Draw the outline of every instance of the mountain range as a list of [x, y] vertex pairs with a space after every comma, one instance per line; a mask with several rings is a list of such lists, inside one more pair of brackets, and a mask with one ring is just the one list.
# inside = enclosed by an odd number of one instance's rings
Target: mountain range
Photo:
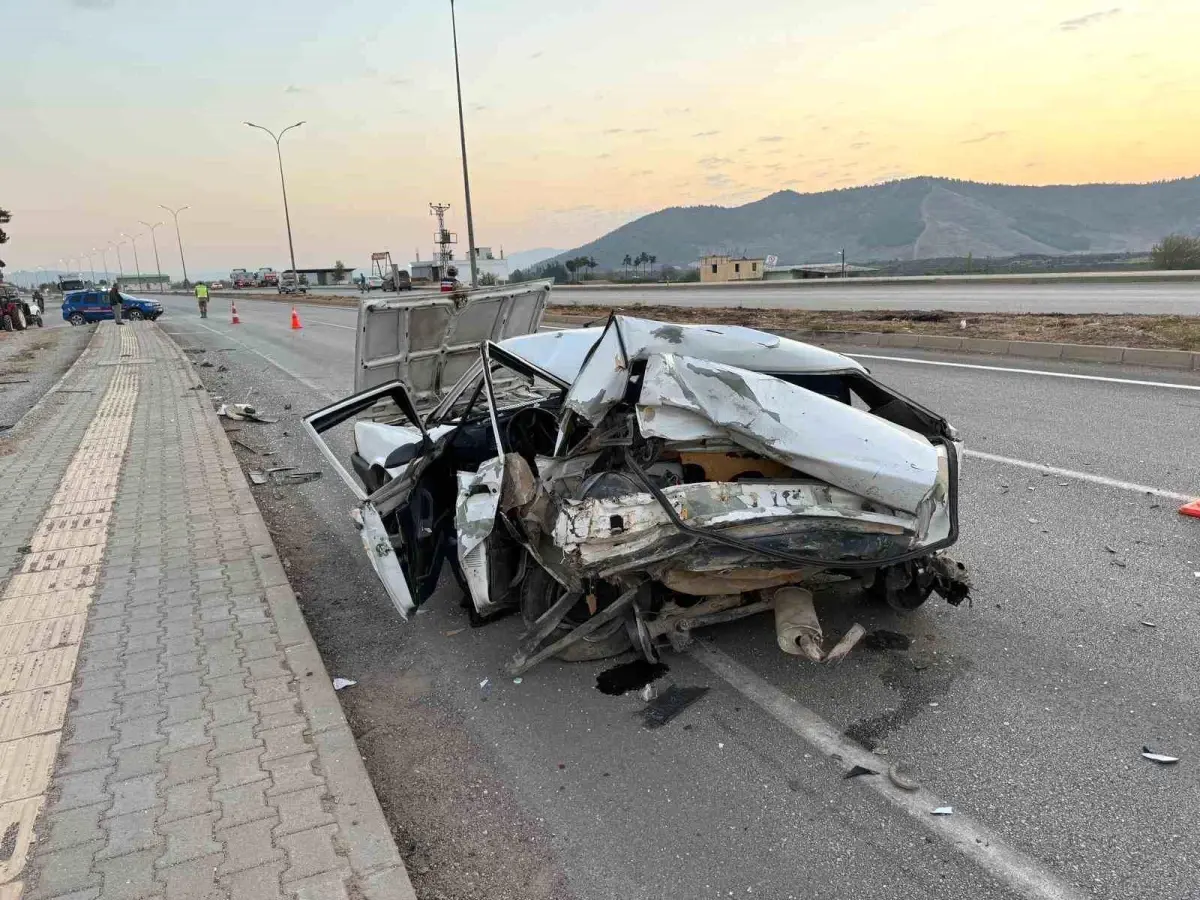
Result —
[[559, 257], [591, 256], [605, 269], [619, 269], [626, 254], [652, 253], [660, 264], [687, 266], [710, 252], [779, 257], [780, 264], [835, 261], [844, 247], [847, 260], [861, 261], [966, 256], [1059, 255], [1147, 250], [1167, 233], [1200, 233], [1200, 177], [1143, 184], [1104, 184], [1033, 186], [989, 184], [932, 177], [917, 177], [877, 185], [811, 193], [783, 190], [742, 206], [671, 207], [642, 217]]

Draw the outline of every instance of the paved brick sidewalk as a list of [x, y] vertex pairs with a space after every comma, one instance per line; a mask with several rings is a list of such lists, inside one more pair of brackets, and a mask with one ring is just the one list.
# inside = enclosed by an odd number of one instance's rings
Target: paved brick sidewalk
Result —
[[0, 900], [55, 898], [88, 900], [285, 898], [400, 900], [415, 897], [333, 690], [252, 497], [218, 421], [186, 358], [155, 324], [103, 325], [78, 363], [25, 426], [0, 445], [0, 523], [0, 603]]

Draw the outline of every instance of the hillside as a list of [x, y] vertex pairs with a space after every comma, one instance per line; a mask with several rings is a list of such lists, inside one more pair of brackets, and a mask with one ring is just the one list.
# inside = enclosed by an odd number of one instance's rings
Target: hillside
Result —
[[1033, 187], [978, 183], [923, 176], [874, 186], [805, 194], [787, 190], [739, 207], [674, 207], [644, 216], [561, 256], [594, 256], [602, 268], [620, 268], [625, 254], [653, 253], [660, 264], [688, 265], [707, 252], [745, 251], [749, 255], [777, 255], [782, 263], [833, 261], [844, 246], [847, 258], [856, 261], [961, 256], [1009, 256], [1019, 254], [1099, 253], [1146, 250], [1168, 232], [1200, 233], [1200, 177], [1140, 185], [1108, 184]]

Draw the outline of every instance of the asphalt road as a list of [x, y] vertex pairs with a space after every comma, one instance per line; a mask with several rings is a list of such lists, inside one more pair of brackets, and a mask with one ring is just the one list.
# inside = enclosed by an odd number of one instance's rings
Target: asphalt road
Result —
[[[592, 685], [603, 664], [544, 664], [516, 684], [502, 673], [520, 628], [513, 619], [470, 630], [450, 578], [418, 617], [402, 625], [373, 579], [347, 515], [353, 498], [301, 434], [299, 416], [350, 391], [355, 311], [301, 306], [303, 331], [290, 331], [288, 306], [266, 302], [238, 304], [243, 324], [232, 327], [220, 303], [203, 323], [183, 299], [159, 323], [193, 354], [209, 391], [241, 400], [247, 393], [277, 425], [238, 424], [239, 454], [246, 466], [292, 465], [325, 470], [322, 480], [294, 488], [255, 488], [330, 672], [360, 681], [341, 695], [376, 787], [423, 898], [608, 898], [721, 897], [819, 898], [1194, 897], [1200, 805], [1196, 600], [1200, 587], [1200, 521], [1177, 515], [1178, 499], [1200, 492], [1194, 454], [1200, 377], [1147, 370], [906, 352], [905, 361], [862, 355], [877, 376], [951, 418], [973, 452], [963, 466], [959, 555], [975, 573], [974, 602], [957, 610], [935, 600], [905, 619], [854, 604], [820, 603], [825, 630], [837, 634], [852, 622], [901, 630], [915, 639], [909, 651], [857, 651], [839, 668], [811, 665], [780, 654], [765, 617], [716, 630], [698, 654], [671, 657], [669, 682], [711, 689], [703, 699], [661, 730], [643, 728], [640, 700], [602, 696]], [[924, 790], [908, 801], [881, 776], [842, 779], [863, 745], [877, 769], [901, 761], [916, 770]], [[1162, 767], [1139, 756], [1143, 744], [1183, 759]], [[930, 815], [934, 803], [955, 808], [948, 819]], [[1048, 464], [1062, 471], [1046, 474], [1026, 465]], [[1118, 381], [1057, 377], [1066, 372]]]
[[559, 290], [555, 295], [556, 304], [641, 305], [818, 309], [937, 309], [970, 312], [1025, 312], [1200, 315], [1200, 283], [1085, 284], [1071, 283], [1050, 285], [954, 284], [839, 284], [831, 282], [814, 282], [796, 286], [769, 283], [745, 287], [678, 286], [667, 288], [586, 288]]

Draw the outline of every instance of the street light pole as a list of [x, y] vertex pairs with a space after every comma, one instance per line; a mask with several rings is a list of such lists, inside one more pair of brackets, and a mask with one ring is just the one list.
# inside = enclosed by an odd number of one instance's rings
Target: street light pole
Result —
[[472, 288], [478, 288], [478, 274], [473, 224], [473, 219], [468, 166], [459, 61], [457, 42], [456, 23], [454, 0], [450, 0], [457, 95], [465, 199], [468, 239], [468, 248], [470, 263]]
[[183, 272], [183, 279], [186, 286], [188, 279], [178, 220], [179, 213], [191, 207], [185, 206], [175, 209], [160, 205], [161, 208], [171, 213], [174, 219], [177, 235], [177, 240], [181, 261], [181, 265]]
[[92, 284], [94, 285], [96, 280], [94, 264], [94, 256], [90, 253], [86, 253], [87, 256], [92, 276]]
[[121, 282], [124, 280], [123, 267], [123, 262], [119, 251], [120, 242], [113, 242], [109, 241], [110, 245], [115, 249], [118, 261], [118, 266], [119, 274], [118, 278]]
[[841, 256], [841, 277], [844, 279], [846, 276], [845, 250], [843, 247], [840, 252]]
[[163, 285], [161, 267], [156, 242], [155, 229], [165, 223], [160, 222], [152, 225], [144, 221], [139, 220], [140, 224], [148, 228], [152, 239], [156, 268], [157, 279], [160, 286], [160, 293], [164, 290]]
[[282, 160], [280, 144], [282, 137], [290, 130], [304, 124], [303, 120], [283, 129], [278, 136], [268, 128], [247, 121], [243, 123], [250, 127], [265, 131], [272, 137], [276, 144], [283, 199], [291, 265], [291, 270], [298, 283], [299, 275], [296, 269], [294, 250], [286, 191], [286, 185]]
[[121, 236], [127, 238], [132, 246], [135, 259], [135, 270], [137, 274], [137, 279], [138, 287], [141, 288], [141, 281], [140, 264], [137, 253], [136, 244], [136, 236], [131, 236], [121, 232]]
[[111, 282], [111, 276], [108, 268], [107, 255], [107, 248], [99, 249], [93, 248], [93, 252], [102, 252], [103, 263], [106, 277], [106, 282]]

